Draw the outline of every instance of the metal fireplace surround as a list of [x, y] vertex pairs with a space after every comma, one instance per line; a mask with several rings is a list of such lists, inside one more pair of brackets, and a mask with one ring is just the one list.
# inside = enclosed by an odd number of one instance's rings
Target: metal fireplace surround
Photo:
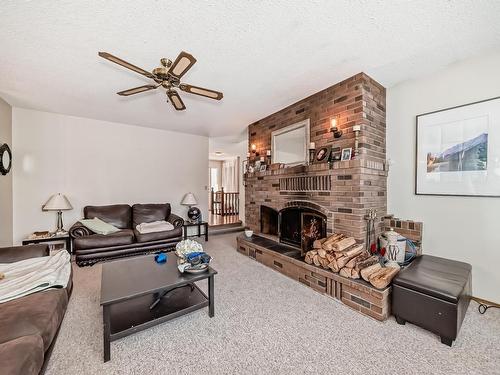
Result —
[[281, 210], [279, 212], [267, 206], [261, 205], [260, 210], [260, 233], [265, 235], [276, 236], [280, 242], [300, 249], [303, 256], [311, 248], [314, 240], [326, 237], [327, 231], [327, 219], [325, 215], [313, 209], [306, 207], [288, 207]]

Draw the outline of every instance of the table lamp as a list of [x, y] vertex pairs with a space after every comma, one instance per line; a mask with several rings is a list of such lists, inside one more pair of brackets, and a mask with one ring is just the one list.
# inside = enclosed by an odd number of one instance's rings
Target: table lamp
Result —
[[188, 212], [187, 215], [191, 223], [201, 222], [201, 211], [196, 207], [193, 206], [199, 203], [193, 193], [189, 192], [190, 193], [185, 194], [181, 202], [181, 205], [185, 205], [189, 206]]
[[50, 197], [48, 201], [42, 207], [42, 211], [57, 211], [57, 226], [56, 235], [66, 234], [66, 232], [63, 228], [63, 224], [62, 213], [63, 210], [70, 210], [73, 208], [66, 196], [60, 193], [57, 193]]

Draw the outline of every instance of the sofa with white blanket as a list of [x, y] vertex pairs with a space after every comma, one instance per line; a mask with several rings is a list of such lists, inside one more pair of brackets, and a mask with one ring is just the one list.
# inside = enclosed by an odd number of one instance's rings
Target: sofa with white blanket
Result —
[[4, 278], [0, 282], [0, 350], [0, 373], [15, 375], [29, 375], [43, 372], [49, 358], [66, 311], [72, 288], [71, 265], [69, 261], [69, 256], [65, 251], [52, 259], [48, 258], [49, 250], [47, 245], [40, 244], [24, 246], [0, 248], [0, 272]]
[[111, 234], [99, 234], [94, 232], [79, 221], [70, 228], [69, 232], [73, 242], [73, 250], [76, 257], [76, 261], [79, 266], [91, 265], [100, 261], [141, 254], [160, 251], [167, 251], [173, 249], [178, 242], [182, 240], [182, 231], [184, 220], [180, 217], [172, 213], [170, 204], [136, 204], [132, 206], [125, 204], [98, 206], [84, 206], [84, 219], [92, 219], [97, 218], [119, 229]]

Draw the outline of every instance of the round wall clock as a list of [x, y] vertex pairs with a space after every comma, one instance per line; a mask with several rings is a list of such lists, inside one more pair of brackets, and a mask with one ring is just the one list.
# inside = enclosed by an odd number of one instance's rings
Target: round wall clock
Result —
[[11, 168], [12, 164], [12, 154], [10, 149], [8, 145], [7, 144], [3, 144], [1, 145], [0, 146], [0, 175], [4, 175], [8, 174]]

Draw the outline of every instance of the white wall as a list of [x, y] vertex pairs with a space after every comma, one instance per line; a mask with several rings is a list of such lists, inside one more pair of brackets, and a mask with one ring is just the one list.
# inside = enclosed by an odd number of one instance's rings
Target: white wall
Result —
[[[13, 241], [12, 234], [13, 218], [12, 197], [13, 193], [12, 188], [13, 174], [11, 169], [11, 172], [4, 176], [0, 174], [0, 247], [11, 246]], [[12, 109], [10, 105], [0, 98], [0, 144], [7, 143], [12, 151]]]
[[500, 273], [497, 268], [500, 263], [500, 198], [452, 197], [418, 196], [414, 195], [415, 151], [415, 115], [500, 96], [500, 53], [481, 56], [451, 65], [446, 69], [427, 77], [402, 83], [387, 90], [387, 156], [396, 162], [390, 169], [388, 183], [388, 211], [399, 217], [424, 221], [423, 248], [424, 253], [464, 261], [473, 265], [473, 295], [495, 302], [500, 302]]
[[13, 108], [13, 140], [15, 156], [13, 187], [14, 221], [14, 241], [19, 242], [23, 237], [36, 230], [54, 230], [56, 223], [56, 214], [52, 212], [42, 212], [41, 207], [52, 194], [61, 192], [67, 195], [75, 210], [64, 212], [64, 220], [66, 229], [82, 216], [84, 205], [95, 205], [170, 202], [173, 212], [185, 217], [187, 207], [179, 205], [184, 193], [192, 191], [201, 203], [197, 206], [207, 215], [207, 200], [208, 138], [199, 136], [62, 115], [18, 108]]

